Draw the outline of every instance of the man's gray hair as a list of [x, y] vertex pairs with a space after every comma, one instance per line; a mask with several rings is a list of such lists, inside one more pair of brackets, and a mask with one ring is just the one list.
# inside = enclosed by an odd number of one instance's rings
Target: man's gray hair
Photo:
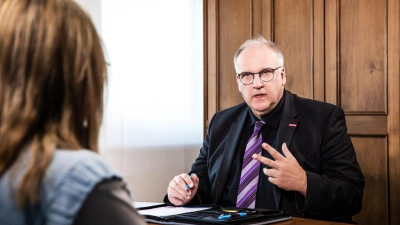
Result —
[[245, 42], [239, 47], [234, 56], [234, 64], [236, 72], [237, 73], [239, 73], [243, 71], [239, 71], [238, 64], [237, 60], [241, 52], [248, 47], [254, 45], [259, 44], [263, 44], [275, 52], [276, 52], [277, 56], [279, 57], [281, 66], [283, 66], [284, 62], [284, 57], [281, 51], [278, 47], [277, 44], [271, 41], [267, 40], [263, 37], [260, 35], [256, 37], [253, 37]]

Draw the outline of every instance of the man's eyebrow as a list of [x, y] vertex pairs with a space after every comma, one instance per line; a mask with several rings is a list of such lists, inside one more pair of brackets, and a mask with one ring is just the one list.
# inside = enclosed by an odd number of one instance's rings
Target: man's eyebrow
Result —
[[248, 74], [251, 74], [258, 73], [265, 70], [273, 70], [273, 68], [271, 67], [268, 67], [264, 68], [257, 72], [253, 72], [243, 71], [240, 73], [237, 74], [246, 74], [244, 73]]

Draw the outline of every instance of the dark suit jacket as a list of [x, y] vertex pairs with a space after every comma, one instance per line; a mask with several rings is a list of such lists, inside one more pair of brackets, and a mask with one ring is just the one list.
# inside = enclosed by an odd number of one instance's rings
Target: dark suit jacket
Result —
[[[347, 133], [344, 112], [339, 106], [299, 97], [285, 90], [285, 101], [278, 134], [278, 151], [282, 152], [281, 146], [284, 142], [307, 174], [307, 189], [306, 198], [296, 192], [286, 191], [274, 186], [277, 208], [289, 212], [292, 216], [296, 216], [341, 221], [340, 217], [348, 217], [358, 213], [361, 209], [364, 184], [364, 177], [357, 162], [355, 152], [350, 138]], [[246, 102], [216, 113], [211, 120], [208, 129], [207, 134], [199, 155], [192, 167], [192, 172], [196, 173], [200, 179], [199, 188], [193, 202], [204, 204], [218, 204], [231, 167], [233, 155], [237, 147], [249, 111]]]

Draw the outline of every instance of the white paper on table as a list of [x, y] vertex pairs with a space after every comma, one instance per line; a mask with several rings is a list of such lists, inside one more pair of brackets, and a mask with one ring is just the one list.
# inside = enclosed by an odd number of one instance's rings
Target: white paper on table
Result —
[[166, 206], [162, 206], [164, 207], [159, 207], [150, 209], [142, 210], [138, 210], [139, 214], [144, 215], [148, 215], [160, 217], [167, 216], [176, 215], [186, 213], [199, 211], [209, 209], [212, 207], [184, 207]]
[[147, 207], [155, 206], [164, 204], [165, 203], [155, 202], [133, 202], [133, 206], [136, 208], [140, 208]]

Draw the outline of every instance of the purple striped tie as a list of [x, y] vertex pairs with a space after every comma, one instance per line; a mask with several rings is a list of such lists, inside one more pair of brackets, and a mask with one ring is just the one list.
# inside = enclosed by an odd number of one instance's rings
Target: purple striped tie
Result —
[[255, 208], [256, 195], [259, 175], [260, 166], [260, 162], [252, 159], [252, 154], [260, 154], [261, 152], [262, 136], [260, 132], [261, 128], [266, 124], [262, 121], [257, 121], [254, 127], [254, 131], [249, 140], [246, 146], [246, 149], [244, 155], [240, 180], [238, 191], [238, 195], [237, 200], [236, 207], [241, 208]]

